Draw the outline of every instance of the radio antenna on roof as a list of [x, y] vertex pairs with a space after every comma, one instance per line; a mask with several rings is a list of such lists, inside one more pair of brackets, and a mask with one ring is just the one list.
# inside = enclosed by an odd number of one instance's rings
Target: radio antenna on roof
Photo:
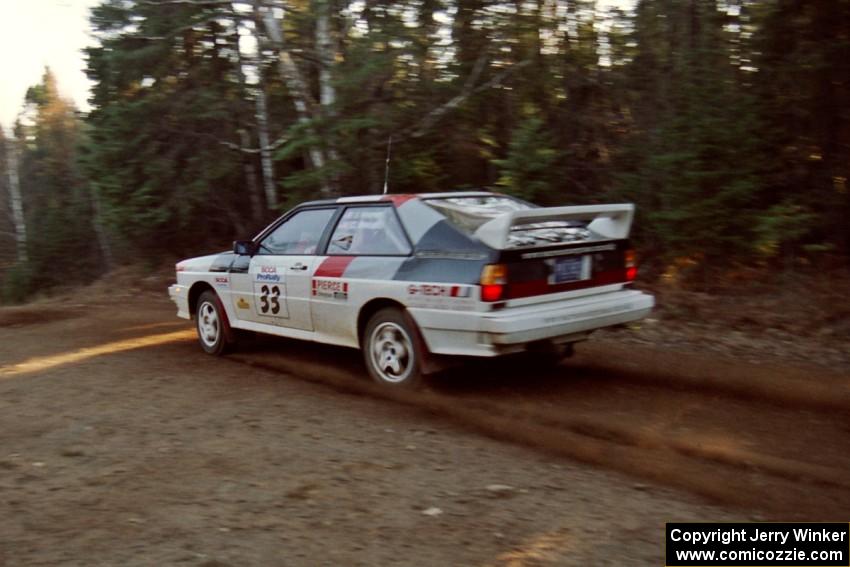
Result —
[[390, 162], [391, 154], [392, 140], [392, 136], [388, 137], [387, 153], [385, 171], [385, 181], [383, 189], [383, 193], [385, 196], [388, 192], [388, 182]]

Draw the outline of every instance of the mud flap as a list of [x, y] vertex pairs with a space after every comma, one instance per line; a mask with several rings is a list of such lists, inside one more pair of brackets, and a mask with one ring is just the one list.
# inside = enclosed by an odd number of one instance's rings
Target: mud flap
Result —
[[413, 339], [422, 358], [421, 365], [421, 371], [423, 375], [433, 374], [449, 366], [443, 360], [445, 357], [431, 353], [414, 319], [406, 309], [403, 312], [404, 320], [412, 331], [414, 335]]

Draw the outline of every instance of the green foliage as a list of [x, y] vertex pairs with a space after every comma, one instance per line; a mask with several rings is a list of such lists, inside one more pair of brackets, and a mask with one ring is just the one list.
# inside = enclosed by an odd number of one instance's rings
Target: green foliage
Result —
[[549, 196], [557, 191], [553, 174], [559, 156], [552, 139], [544, 128], [543, 120], [533, 115], [516, 128], [511, 139], [506, 158], [492, 160], [500, 168], [500, 177], [496, 185], [506, 188], [507, 192], [532, 202], [545, 202]]
[[[639, 206], [633, 237], [644, 257], [664, 265], [687, 258], [710, 266], [759, 261], [789, 262], [796, 255], [828, 253], [850, 258], [850, 81], [850, 5], [845, 0], [720, 2], [716, 0], [640, 0], [632, 12], [604, 8], [591, 0], [543, 2], [484, 2], [480, 0], [419, 0], [352, 2], [325, 0], [260, 0], [286, 11], [279, 25], [284, 52], [248, 3], [105, 0], [92, 10], [91, 21], [98, 45], [87, 50], [93, 109], [83, 122], [60, 97], [50, 75], [26, 92], [26, 118], [15, 131], [26, 144], [20, 164], [34, 283], [52, 285], [72, 274], [99, 272], [108, 258], [155, 261], [164, 256], [196, 254], [256, 231], [261, 223], [302, 200], [338, 195], [379, 193], [383, 189], [388, 139], [393, 138], [389, 186], [394, 193], [494, 187], [545, 205], [628, 200]], [[271, 164], [260, 153], [260, 101], [265, 100]], [[258, 54], [245, 48], [245, 35], [255, 35], [264, 47]]]
[[[812, 232], [818, 220], [818, 216], [797, 203], [790, 200], [786, 200], [771, 207], [761, 216], [755, 229], [756, 239], [756, 247], [759, 253], [768, 258], [773, 258], [779, 255], [783, 249], [802, 240]], [[820, 244], [808, 244], [807, 248], [809, 252], [820, 252], [829, 251], [831, 247]]]
[[31, 297], [37, 287], [33, 285], [34, 283], [31, 270], [29, 266], [24, 264], [16, 264], [5, 272], [0, 289], [0, 304], [15, 304], [20, 303]]

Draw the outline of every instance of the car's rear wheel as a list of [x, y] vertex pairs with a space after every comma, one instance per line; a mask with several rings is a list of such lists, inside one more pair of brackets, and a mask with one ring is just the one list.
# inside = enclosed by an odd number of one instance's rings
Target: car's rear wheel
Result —
[[362, 347], [367, 368], [372, 378], [378, 383], [397, 388], [415, 388], [421, 385], [423, 377], [422, 369], [423, 351], [422, 341], [413, 322], [398, 308], [385, 308], [374, 314], [369, 321], [365, 330]]
[[196, 327], [200, 344], [205, 352], [217, 356], [222, 355], [229, 351], [233, 345], [228, 319], [220, 300], [218, 296], [210, 289], [201, 294], [198, 300], [196, 312]]

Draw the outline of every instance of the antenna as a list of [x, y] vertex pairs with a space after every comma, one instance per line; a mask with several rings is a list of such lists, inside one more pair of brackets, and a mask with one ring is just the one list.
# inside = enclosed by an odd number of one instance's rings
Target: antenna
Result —
[[390, 162], [391, 154], [392, 140], [392, 136], [389, 136], [388, 140], [385, 173], [385, 181], [383, 189], [383, 194], [386, 195], [388, 191], [388, 182]]

